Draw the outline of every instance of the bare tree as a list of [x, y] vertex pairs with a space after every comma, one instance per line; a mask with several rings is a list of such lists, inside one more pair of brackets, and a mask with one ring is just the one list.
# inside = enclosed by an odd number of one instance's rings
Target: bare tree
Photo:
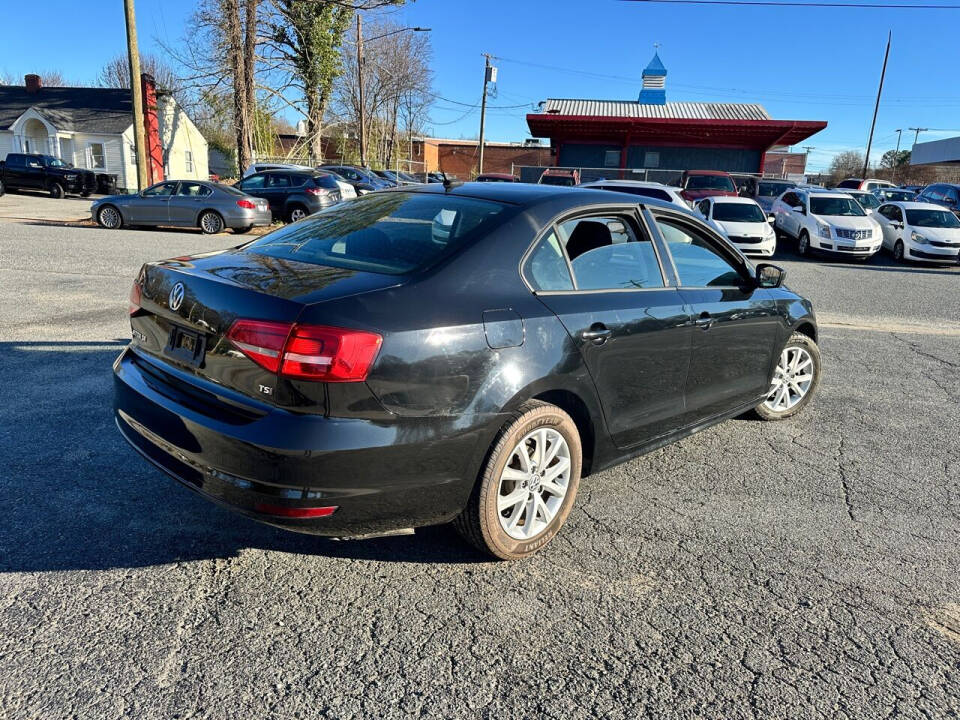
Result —
[[[154, 79], [158, 88], [171, 94], [180, 105], [187, 105], [187, 99], [183, 81], [171, 67], [155, 55], [141, 54], [140, 59], [142, 72], [151, 75]], [[129, 70], [129, 64], [126, 54], [118, 54], [112, 58], [102, 67], [98, 76], [98, 85], [102, 87], [123, 89], [130, 87]]]
[[[58, 70], [48, 70], [35, 73], [40, 76], [41, 84], [46, 87], [73, 87], [78, 86], [78, 84], [67, 80], [62, 72]], [[0, 85], [23, 85], [25, 78], [16, 76], [10, 71], [5, 70], [0, 73]]]
[[863, 153], [856, 151], [845, 151], [836, 155], [831, 162], [829, 173], [833, 181], [837, 182], [845, 178], [852, 177], [858, 177], [863, 170], [864, 162], [864, 157]]

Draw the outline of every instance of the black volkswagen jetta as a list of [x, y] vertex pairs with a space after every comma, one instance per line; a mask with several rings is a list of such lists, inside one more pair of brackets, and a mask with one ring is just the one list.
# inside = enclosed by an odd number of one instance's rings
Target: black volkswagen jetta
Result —
[[468, 540], [499, 558], [521, 558], [552, 539], [569, 513], [582, 477], [751, 409], [767, 420], [792, 416], [812, 400], [821, 370], [811, 303], [782, 286], [783, 271], [772, 265], [753, 266], [712, 229], [678, 206], [607, 191], [488, 183], [447, 187], [436, 185], [373, 194], [330, 209], [232, 250], [145, 264], [131, 295], [132, 343], [115, 362], [115, 419], [125, 438], [145, 457], [188, 487], [255, 519], [301, 532], [342, 536], [452, 521]]

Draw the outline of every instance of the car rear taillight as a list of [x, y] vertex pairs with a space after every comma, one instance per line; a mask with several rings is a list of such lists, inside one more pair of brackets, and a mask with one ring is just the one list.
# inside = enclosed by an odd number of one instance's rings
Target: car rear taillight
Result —
[[137, 313], [141, 309], [142, 291], [142, 286], [138, 280], [133, 283], [130, 294], [129, 301], [129, 313], [131, 316]]
[[227, 337], [234, 346], [263, 368], [289, 378], [327, 382], [355, 382], [365, 380], [382, 343], [382, 337], [376, 333], [333, 327], [289, 324], [249, 320], [236, 320], [228, 331]]
[[305, 189], [305, 193], [317, 196], [329, 195], [331, 191], [329, 189], [316, 187], [309, 187]]
[[248, 209], [256, 209], [256, 204], [249, 200], [245, 199], [241, 199], [236, 202], [237, 206], [241, 208]]

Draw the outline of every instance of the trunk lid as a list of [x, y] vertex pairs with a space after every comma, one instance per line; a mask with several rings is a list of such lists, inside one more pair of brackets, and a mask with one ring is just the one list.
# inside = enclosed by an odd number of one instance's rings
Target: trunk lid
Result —
[[395, 276], [297, 262], [239, 250], [227, 251], [173, 259], [144, 265], [138, 278], [140, 289], [139, 309], [131, 315], [132, 347], [156, 362], [172, 366], [177, 370], [268, 403], [316, 411], [323, 402], [323, 383], [290, 382], [262, 368], [234, 347], [226, 335], [235, 319], [247, 319], [291, 324], [296, 322], [305, 306], [398, 285], [400, 279]]

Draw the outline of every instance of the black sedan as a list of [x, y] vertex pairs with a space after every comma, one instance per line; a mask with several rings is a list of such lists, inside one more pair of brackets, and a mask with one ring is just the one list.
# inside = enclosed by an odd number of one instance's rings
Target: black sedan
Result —
[[611, 192], [506, 183], [479, 183], [448, 187], [434, 185], [371, 194], [344, 206], [335, 206], [233, 250], [146, 264], [135, 281], [131, 297], [132, 341], [115, 363], [115, 420], [122, 434], [143, 456], [192, 489], [255, 519], [302, 532], [340, 536], [452, 522], [469, 541], [499, 558], [523, 558], [554, 537], [571, 510], [581, 478], [746, 411], [776, 421], [804, 409], [816, 392], [821, 369], [812, 304], [783, 286], [783, 271], [772, 265], [753, 266], [714, 230], [678, 206]]

